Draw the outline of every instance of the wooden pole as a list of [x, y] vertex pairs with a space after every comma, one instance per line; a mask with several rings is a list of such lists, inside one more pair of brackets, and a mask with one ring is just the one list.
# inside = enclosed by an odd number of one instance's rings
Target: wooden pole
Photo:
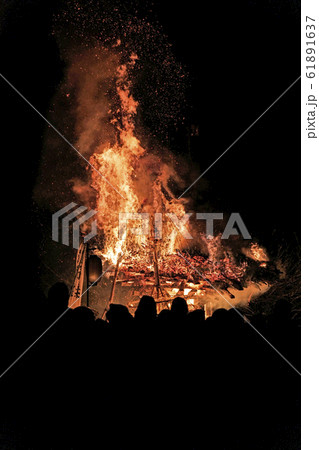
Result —
[[103, 319], [109, 306], [113, 303], [115, 290], [116, 284], [117, 279], [119, 274], [119, 269], [120, 263], [122, 259], [123, 255], [120, 255], [117, 261], [114, 274], [114, 277], [111, 290], [110, 296], [105, 308], [101, 317]]
[[155, 282], [154, 286], [156, 290], [156, 294], [157, 300], [159, 299], [160, 295], [164, 296], [160, 283], [160, 280], [158, 267], [157, 248], [155, 238], [154, 241], [153, 259], [154, 265], [154, 272]]
[[117, 261], [117, 262], [115, 270], [113, 282], [110, 296], [108, 304], [109, 306], [112, 302], [113, 304], [115, 290], [116, 282], [118, 277], [119, 271], [119, 267], [121, 258], [120, 257]]
[[158, 268], [158, 261], [157, 256], [156, 243], [154, 244], [153, 257], [154, 267], [155, 285], [157, 299], [159, 299], [160, 288], [160, 284]]
[[76, 273], [72, 287], [70, 296], [68, 306], [73, 309], [81, 305], [82, 301], [81, 302], [84, 285], [84, 279], [86, 260], [87, 249], [87, 245], [82, 240], [79, 248], [77, 253], [76, 262]]

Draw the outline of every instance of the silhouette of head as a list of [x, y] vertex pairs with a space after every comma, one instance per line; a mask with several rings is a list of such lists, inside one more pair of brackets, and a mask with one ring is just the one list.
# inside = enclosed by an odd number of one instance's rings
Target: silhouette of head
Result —
[[175, 318], [180, 319], [185, 319], [188, 313], [188, 308], [187, 303], [185, 299], [180, 297], [176, 297], [172, 302], [171, 311]]
[[147, 322], [151, 321], [155, 319], [157, 314], [156, 309], [156, 304], [154, 298], [146, 295], [141, 298], [135, 313], [135, 319], [141, 322]]
[[125, 326], [132, 318], [131, 314], [129, 312], [127, 307], [123, 305], [119, 304], [111, 304], [106, 314], [106, 317], [109, 323], [112, 327]]
[[73, 310], [73, 320], [75, 320], [84, 325], [90, 325], [94, 323], [95, 322], [95, 318], [94, 314], [92, 310], [84, 306], [79, 306]]
[[67, 286], [66, 284], [61, 282], [57, 282], [49, 289], [48, 296], [48, 302], [50, 309], [51, 309], [58, 312], [62, 312], [68, 308], [69, 295], [69, 291]]

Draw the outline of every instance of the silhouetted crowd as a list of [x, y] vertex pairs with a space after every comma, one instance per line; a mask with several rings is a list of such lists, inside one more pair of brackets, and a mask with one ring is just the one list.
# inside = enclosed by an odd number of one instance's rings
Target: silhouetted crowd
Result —
[[[1, 392], [1, 449], [110, 449], [114, 450], [153, 449], [195, 450], [202, 449], [231, 450], [235, 449], [292, 450], [300, 448], [300, 378], [295, 369], [300, 370], [300, 329], [291, 318], [290, 304], [284, 301], [277, 303], [271, 316], [254, 316], [245, 320], [238, 310], [219, 309], [206, 319], [203, 309], [189, 312], [186, 300], [178, 297], [173, 300], [170, 310], [166, 309], [157, 314], [155, 300], [149, 296], [142, 297], [133, 317], [125, 305], [111, 304], [104, 320], [97, 318], [91, 309], [82, 306], [62, 314], [67, 309], [69, 293], [65, 284], [58, 283], [50, 289], [47, 299], [40, 293], [30, 292], [14, 319], [14, 326], [8, 326], [2, 339], [4, 351], [4, 370], [26, 349], [31, 346], [0, 380]], [[6, 356], [5, 350], [10, 344], [10, 350]]]

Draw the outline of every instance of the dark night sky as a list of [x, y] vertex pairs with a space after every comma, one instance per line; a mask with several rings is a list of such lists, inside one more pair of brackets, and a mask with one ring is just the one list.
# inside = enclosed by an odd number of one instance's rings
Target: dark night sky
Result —
[[[214, 3], [199, 1], [187, 4], [181, 1], [161, 1], [152, 4], [143, 2], [139, 9], [141, 16], [151, 7], [150, 18], [159, 21], [173, 46], [173, 51], [190, 75], [186, 112], [188, 124], [193, 123], [199, 126], [200, 136], [192, 139], [191, 148], [184, 152], [189, 161], [201, 174], [300, 74], [300, 14], [298, 2], [269, 0]], [[299, 232], [300, 192], [300, 166], [299, 162], [300, 136], [300, 81], [217, 163], [189, 193], [197, 205], [211, 204], [217, 211], [240, 211], [251, 231], [269, 242], [273, 230], [277, 229], [288, 236]], [[15, 261], [26, 258], [29, 262], [25, 270], [25, 280], [29, 278], [37, 264], [38, 235], [41, 231], [32, 214], [32, 192], [38, 171], [43, 139], [47, 125], [0, 79], [1, 104], [3, 196], [4, 210], [9, 211], [10, 223], [4, 226], [11, 231], [6, 252]], [[1, 72], [45, 115], [57, 86], [63, 75], [63, 67], [59, 57], [57, 44], [51, 34], [52, 14], [58, 12], [63, 1], [39, 1], [31, 0], [26, 2], [6, 1], [2, 7], [0, 35]], [[187, 130], [185, 125], [177, 132], [171, 131], [172, 148], [181, 153], [184, 146]], [[192, 182], [193, 173], [186, 180]]]

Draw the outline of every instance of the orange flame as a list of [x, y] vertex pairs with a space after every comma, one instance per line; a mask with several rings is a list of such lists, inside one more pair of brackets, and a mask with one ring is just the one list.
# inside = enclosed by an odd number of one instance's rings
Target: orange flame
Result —
[[[101, 173], [92, 170], [92, 186], [97, 192], [98, 225], [103, 237], [103, 247], [100, 255], [114, 264], [122, 252], [125, 259], [142, 258], [149, 263], [151, 241], [149, 236], [137, 235], [127, 232], [125, 239], [119, 240], [119, 213], [135, 213], [146, 212], [154, 216], [154, 212], [174, 212], [177, 216], [181, 216], [185, 213], [182, 201], [177, 201], [167, 187], [167, 179], [169, 174], [164, 163], [156, 168], [156, 178], [150, 170], [147, 174], [147, 164], [140, 161], [148, 153], [136, 136], [134, 119], [137, 113], [138, 103], [131, 94], [132, 85], [128, 75], [129, 71], [136, 63], [137, 55], [132, 54], [129, 63], [121, 65], [116, 70], [116, 89], [120, 104], [120, 119], [114, 119], [118, 132], [117, 142], [112, 146], [106, 144], [91, 156], [90, 163]], [[157, 247], [161, 256], [174, 253], [180, 237], [175, 226], [168, 218], [164, 218], [165, 233], [162, 240], [157, 243]], [[110, 184], [115, 187], [121, 195], [111, 189]], [[141, 224], [135, 222], [134, 227], [139, 228]], [[165, 196], [163, 190], [167, 191]]]

